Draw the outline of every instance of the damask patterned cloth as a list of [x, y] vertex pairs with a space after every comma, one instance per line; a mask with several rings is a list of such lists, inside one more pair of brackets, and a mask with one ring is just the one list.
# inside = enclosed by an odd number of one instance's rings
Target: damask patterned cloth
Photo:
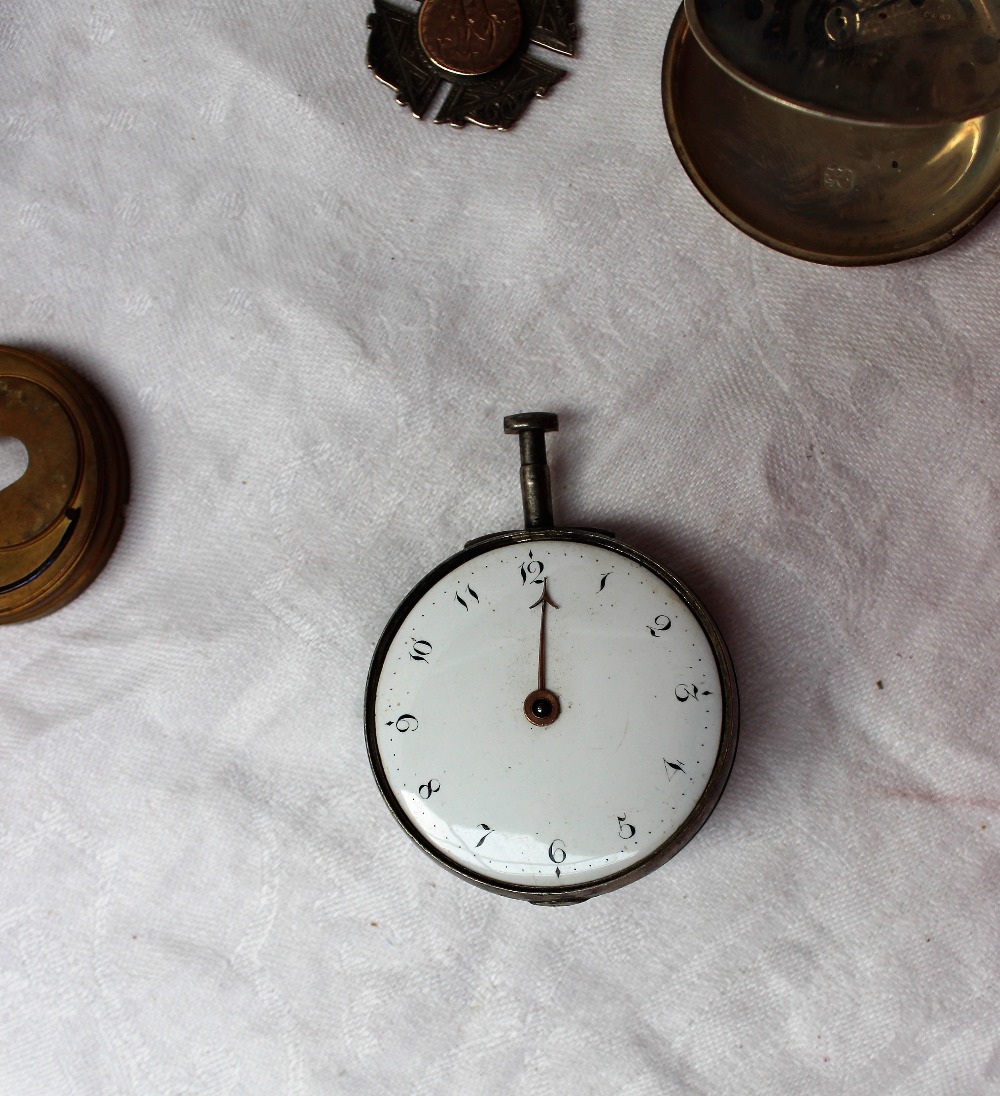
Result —
[[[135, 485], [122, 542], [105, 571], [82, 597], [48, 619], [0, 628], [0, 1092], [14, 1096], [233, 1094], [371, 1096], [971, 1094], [1000, 1092], [1000, 772], [997, 689], [1000, 559], [998, 218], [936, 256], [868, 270], [815, 267], [766, 250], [718, 217], [691, 186], [668, 143], [660, 101], [660, 61], [674, 6], [580, 3], [581, 47], [568, 73], [510, 134], [417, 123], [365, 69], [367, 3], [12, 0], [0, 12], [0, 342], [48, 352], [91, 378], [113, 403], [128, 440]], [[386, 811], [367, 767], [362, 706], [368, 661], [388, 615], [422, 575], [470, 538], [519, 523], [515, 444], [500, 428], [504, 413], [557, 411], [562, 432], [549, 442], [560, 520], [606, 528], [664, 562], [697, 589], [728, 639], [742, 692], [742, 738], [730, 785], [704, 831], [673, 861], [634, 885], [573, 908], [541, 909], [485, 893], [443, 871], [407, 840]]]

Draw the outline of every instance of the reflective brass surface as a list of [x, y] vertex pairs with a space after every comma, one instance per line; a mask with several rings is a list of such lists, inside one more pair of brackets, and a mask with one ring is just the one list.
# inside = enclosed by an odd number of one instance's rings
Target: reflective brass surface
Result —
[[699, 46], [681, 8], [673, 24], [663, 63], [663, 93], [668, 129], [681, 162], [701, 193], [731, 222], [761, 242], [796, 257], [829, 264], [856, 265], [895, 261], [940, 249], [974, 226], [1000, 198], [1000, 111], [966, 121], [929, 126], [884, 125], [851, 121], [798, 108], [761, 92], [725, 71]]
[[520, 45], [524, 27], [518, 0], [423, 0], [418, 17], [418, 33], [420, 44], [431, 61], [447, 72], [465, 76], [482, 76], [491, 73], [511, 58]]
[[0, 437], [17, 437], [28, 450], [28, 466], [23, 476], [0, 492], [0, 624], [33, 619], [61, 607], [84, 590], [103, 568], [121, 532], [129, 488], [129, 472], [125, 447], [118, 427], [105, 402], [83, 379], [60, 364], [37, 354], [0, 346]]
[[1000, 0], [686, 0], [687, 17], [702, 47], [729, 72], [764, 91], [800, 105], [853, 118], [904, 124], [967, 120], [1000, 108]]

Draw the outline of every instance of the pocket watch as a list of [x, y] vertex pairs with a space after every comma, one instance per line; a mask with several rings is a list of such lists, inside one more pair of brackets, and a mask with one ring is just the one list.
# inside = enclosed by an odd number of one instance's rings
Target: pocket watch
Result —
[[556, 415], [536, 412], [507, 416], [503, 428], [519, 438], [524, 528], [479, 538], [429, 572], [403, 600], [384, 630], [373, 657], [366, 690], [366, 740], [373, 775], [393, 816], [414, 841], [437, 862], [468, 881], [502, 895], [548, 905], [573, 904], [636, 881], [676, 854], [703, 825], [719, 800], [733, 763], [738, 733], [738, 697], [733, 668], [722, 637], [705, 608], [683, 582], [651, 558], [599, 530], [555, 526], [544, 434], [559, 429]]

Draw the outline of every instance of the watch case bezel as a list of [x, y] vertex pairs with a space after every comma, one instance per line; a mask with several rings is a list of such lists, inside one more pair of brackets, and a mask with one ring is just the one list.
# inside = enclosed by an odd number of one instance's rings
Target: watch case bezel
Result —
[[[375, 648], [367, 679], [365, 699], [365, 724], [367, 752], [374, 779], [391, 814], [416, 845], [440, 865], [469, 883], [497, 894], [541, 905], [572, 905], [626, 886], [654, 871], [680, 852], [705, 824], [721, 798], [733, 766], [739, 736], [739, 704], [737, 683], [729, 651], [711, 615], [687, 584], [648, 555], [615, 539], [612, 534], [577, 528], [546, 528], [505, 531], [477, 538], [434, 568], [411, 589], [390, 618]], [[548, 887], [502, 883], [458, 864], [430, 842], [406, 814], [392, 790], [378, 751], [375, 705], [379, 679], [391, 643], [415, 605], [448, 574], [470, 560], [504, 546], [545, 540], [564, 541], [595, 546], [621, 555], [648, 569], [672, 588], [695, 617], [708, 639], [717, 664], [722, 692], [723, 717], [720, 747], [708, 784], [682, 825], [658, 848], [638, 862], [599, 881], [573, 886]]]

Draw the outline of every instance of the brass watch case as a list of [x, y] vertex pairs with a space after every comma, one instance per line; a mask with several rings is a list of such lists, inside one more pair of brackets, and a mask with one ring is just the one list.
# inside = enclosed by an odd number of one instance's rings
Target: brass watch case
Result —
[[705, 198], [736, 227], [775, 250], [812, 262], [848, 266], [888, 263], [931, 253], [949, 244], [978, 224], [1000, 199], [1000, 108], [976, 117], [923, 124], [873, 121], [820, 112], [768, 91], [724, 65], [696, 38], [682, 5], [676, 15], [666, 47], [662, 77], [663, 102], [669, 133], [684, 169]]
[[32, 620], [60, 608], [80, 594], [98, 575], [113, 551], [122, 529], [130, 484], [126, 447], [119, 427], [107, 403], [91, 385], [70, 369], [42, 354], [0, 346], [0, 435], [18, 438], [28, 450], [29, 464], [23, 476], [0, 492], [0, 624]]

